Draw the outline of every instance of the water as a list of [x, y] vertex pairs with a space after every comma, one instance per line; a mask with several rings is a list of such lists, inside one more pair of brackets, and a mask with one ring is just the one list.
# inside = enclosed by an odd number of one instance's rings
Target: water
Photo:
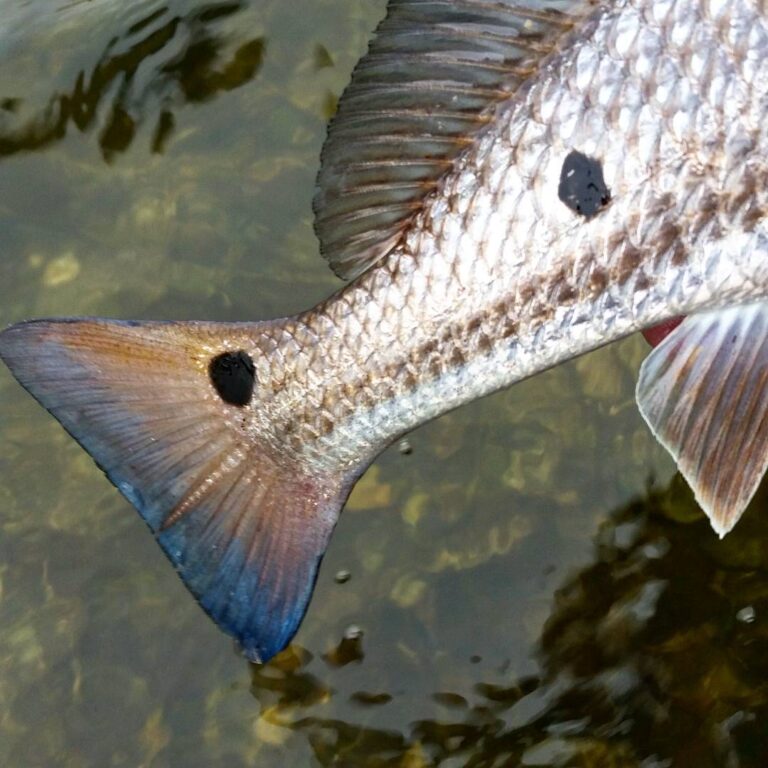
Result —
[[[645, 342], [633, 337], [440, 419], [409, 436], [410, 452], [394, 446], [381, 457], [356, 489], [331, 543], [307, 617], [292, 647], [264, 669], [248, 665], [192, 601], [137, 516], [72, 440], [0, 369], [0, 766], [400, 766], [639, 766], [763, 766], [768, 763], [768, 495], [764, 488], [732, 536], [719, 543], [636, 413], [631, 392]], [[288, 314], [316, 303], [339, 285], [316, 252], [309, 203], [326, 120], [384, 7], [384, 0], [311, 0], [209, 3], [1, 1], [0, 9], [0, 324], [44, 315], [101, 315], [138, 318], [255, 319]]]

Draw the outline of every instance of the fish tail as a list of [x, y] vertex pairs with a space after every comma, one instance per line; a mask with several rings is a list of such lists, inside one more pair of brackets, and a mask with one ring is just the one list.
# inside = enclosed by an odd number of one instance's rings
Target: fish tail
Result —
[[357, 474], [315, 469], [269, 434], [268, 418], [253, 418], [260, 405], [259, 372], [275, 340], [275, 323], [140, 323], [93, 319], [67, 319], [24, 322], [0, 332], [0, 355], [22, 385], [64, 426], [140, 513], [187, 587], [214, 621], [239, 641], [248, 659], [265, 662], [290, 642], [305, 612], [330, 535]]

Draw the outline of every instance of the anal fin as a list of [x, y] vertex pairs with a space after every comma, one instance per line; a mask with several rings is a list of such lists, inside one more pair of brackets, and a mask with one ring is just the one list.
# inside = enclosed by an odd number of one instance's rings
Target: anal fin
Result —
[[768, 467], [768, 303], [760, 302], [688, 317], [654, 349], [641, 367], [636, 393], [639, 409], [658, 440], [669, 450], [715, 530], [722, 537], [731, 530], [746, 508]]

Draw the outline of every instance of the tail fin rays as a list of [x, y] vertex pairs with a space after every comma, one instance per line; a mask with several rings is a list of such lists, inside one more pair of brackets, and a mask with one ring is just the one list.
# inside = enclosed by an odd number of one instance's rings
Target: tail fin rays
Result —
[[79, 441], [127, 499], [138, 509], [181, 577], [209, 615], [240, 642], [248, 658], [264, 662], [288, 644], [305, 613], [324, 551], [352, 482], [351, 478], [318, 476], [288, 457], [274, 455], [274, 449], [243, 429], [243, 408], [223, 401], [210, 382], [208, 367], [211, 357], [236, 347], [257, 356], [256, 337], [264, 328], [257, 324], [179, 323], [128, 323], [100, 320], [33, 321], [13, 326], [0, 334], [0, 354], [20, 382]]

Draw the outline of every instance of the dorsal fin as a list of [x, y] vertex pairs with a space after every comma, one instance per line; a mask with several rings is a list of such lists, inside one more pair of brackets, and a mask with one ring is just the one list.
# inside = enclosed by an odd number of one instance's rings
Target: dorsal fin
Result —
[[390, 0], [386, 17], [379, 26], [366, 54], [359, 62], [342, 97], [324, 145], [314, 201], [315, 225], [323, 254], [336, 274], [345, 279], [355, 277], [390, 251], [397, 244], [412, 216], [476, 131], [489, 120], [489, 107], [510, 97], [538, 67], [541, 59], [553, 50], [558, 40], [593, 8], [593, 0]]

